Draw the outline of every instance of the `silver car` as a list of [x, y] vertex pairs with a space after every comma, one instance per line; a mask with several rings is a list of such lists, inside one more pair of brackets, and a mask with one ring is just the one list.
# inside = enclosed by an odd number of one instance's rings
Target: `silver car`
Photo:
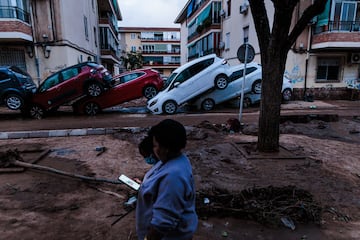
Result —
[[[217, 105], [230, 100], [239, 98], [241, 95], [243, 82], [244, 64], [242, 64], [231, 67], [232, 73], [230, 77], [230, 82], [227, 88], [223, 90], [219, 91], [215, 89], [206, 93], [201, 95], [189, 104], [194, 106], [198, 109], [209, 111], [213, 109]], [[260, 64], [253, 62], [251, 63], [247, 63], [246, 70], [244, 89], [244, 101], [245, 105], [251, 105], [256, 101], [253, 99], [259, 99], [261, 88], [262, 68]], [[283, 81], [282, 94], [283, 101], [287, 101], [291, 100], [292, 94], [292, 85], [290, 80], [284, 77]]]
[[[241, 95], [243, 82], [244, 68], [244, 63], [239, 65], [233, 66], [230, 68], [232, 73], [230, 76], [229, 83], [226, 89], [221, 90], [213, 89], [213, 90], [201, 95], [189, 104], [194, 105], [197, 109], [201, 109], [207, 111], [212, 110], [216, 105], [227, 101], [231, 99], [239, 97]], [[246, 67], [246, 71], [244, 89], [244, 94], [251, 92], [257, 93], [261, 93], [261, 81], [262, 73], [261, 66], [257, 63], [253, 62], [251, 63], [247, 63]]]

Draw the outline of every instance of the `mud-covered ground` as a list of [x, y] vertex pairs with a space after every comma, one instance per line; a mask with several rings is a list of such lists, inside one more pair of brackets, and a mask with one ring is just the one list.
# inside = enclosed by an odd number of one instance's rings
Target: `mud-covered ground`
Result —
[[[231, 133], [220, 126], [207, 122], [196, 123], [186, 127], [189, 141], [185, 151], [192, 162], [198, 193], [209, 194], [210, 204], [212, 204], [211, 194], [218, 193], [237, 194], [245, 189], [269, 188], [269, 186], [284, 188], [290, 185], [310, 193], [313, 198], [312, 207], [320, 207], [320, 218], [313, 222], [308, 217], [309, 223], [301, 223], [294, 220], [293, 225], [279, 220], [292, 218], [281, 214], [284, 210], [301, 206], [305, 209], [309, 207], [309, 203], [297, 201], [288, 207], [286, 199], [280, 207], [271, 210], [277, 217], [268, 219], [267, 225], [255, 218], [251, 219], [245, 214], [229, 214], [229, 209], [216, 216], [201, 215], [195, 240], [216, 239], [258, 240], [269, 239], [345, 239], [360, 239], [360, 118], [341, 118], [335, 122], [326, 122], [319, 120], [313, 120], [307, 123], [295, 123], [288, 121], [281, 124], [280, 150], [279, 154], [262, 154], [249, 150], [256, 141], [256, 125], [245, 126], [242, 133]], [[135, 192], [124, 185], [101, 182], [87, 182], [75, 177], [64, 176], [47, 171], [13, 167], [11, 173], [4, 169], [0, 174], [0, 239], [18, 240], [23, 239], [115, 239], [119, 240], [136, 239], [134, 211], [127, 212], [128, 208], [124, 208], [124, 204]], [[143, 160], [137, 150], [137, 145], [146, 132], [145, 128], [134, 132], [124, 131], [112, 135], [3, 140], [1, 142], [1, 152], [11, 149], [19, 149], [24, 161], [83, 176], [112, 180], [116, 180], [121, 173], [133, 178], [141, 178], [150, 167]], [[100, 152], [98, 147], [105, 147], [105, 152]], [[271, 216], [265, 210], [261, 216]], [[205, 203], [208, 199], [203, 198], [198, 202]], [[253, 200], [252, 205], [260, 203]], [[120, 219], [121, 214], [127, 214]]]

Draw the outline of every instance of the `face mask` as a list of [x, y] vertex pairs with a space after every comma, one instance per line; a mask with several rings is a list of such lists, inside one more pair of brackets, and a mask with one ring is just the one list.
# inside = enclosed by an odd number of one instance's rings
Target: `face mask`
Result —
[[154, 155], [150, 155], [150, 156], [144, 158], [145, 162], [148, 164], [152, 165], [156, 163], [157, 161], [157, 159], [152, 156]]

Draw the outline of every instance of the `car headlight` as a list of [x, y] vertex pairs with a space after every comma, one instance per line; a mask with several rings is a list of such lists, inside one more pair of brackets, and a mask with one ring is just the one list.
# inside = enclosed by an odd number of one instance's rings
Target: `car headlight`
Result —
[[159, 100], [156, 99], [152, 101], [149, 105], [149, 107], [150, 107], [154, 106], [157, 102]]

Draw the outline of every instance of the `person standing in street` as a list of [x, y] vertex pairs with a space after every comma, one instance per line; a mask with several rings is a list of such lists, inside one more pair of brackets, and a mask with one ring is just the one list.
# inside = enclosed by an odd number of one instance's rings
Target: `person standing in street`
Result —
[[185, 147], [187, 142], [186, 131], [182, 124], [174, 120], [166, 119], [151, 128], [150, 130], [153, 141], [153, 151], [156, 157], [159, 161], [146, 173], [139, 189], [136, 208], [136, 225], [137, 235], [139, 240], [191, 240], [197, 228], [198, 220], [195, 208], [195, 197], [196, 193], [191, 164], [187, 156], [182, 151]]

